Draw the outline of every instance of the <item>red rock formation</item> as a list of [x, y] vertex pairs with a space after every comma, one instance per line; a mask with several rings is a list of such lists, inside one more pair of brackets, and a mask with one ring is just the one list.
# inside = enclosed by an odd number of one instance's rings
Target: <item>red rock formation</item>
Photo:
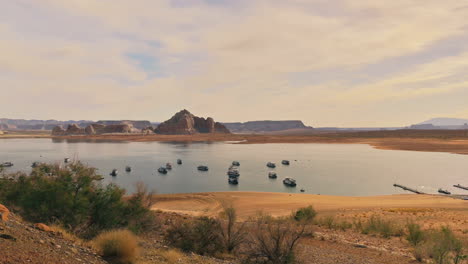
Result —
[[66, 131], [64, 130], [62, 126], [57, 126], [53, 128], [52, 131], [52, 135], [56, 136], [60, 136], [65, 134]]
[[67, 129], [66, 132], [67, 135], [80, 135], [85, 134], [85, 130], [76, 124], [70, 124]]
[[213, 118], [210, 117], [206, 119], [204, 118], [195, 116], [185, 109], [175, 114], [171, 119], [170, 119], [160, 124], [155, 130], [156, 133], [163, 134], [174, 134], [178, 135], [185, 134], [208, 133], [230, 133], [228, 129], [221, 124], [214, 122]]
[[48, 226], [42, 223], [37, 223], [33, 225], [35, 226], [34, 227], [39, 230], [46, 232], [52, 232], [52, 229]]

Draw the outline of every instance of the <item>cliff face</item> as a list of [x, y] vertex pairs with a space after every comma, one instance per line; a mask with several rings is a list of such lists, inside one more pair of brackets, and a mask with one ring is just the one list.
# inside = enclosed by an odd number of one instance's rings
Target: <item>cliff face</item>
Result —
[[119, 133], [133, 133], [140, 132], [140, 130], [136, 129], [130, 124], [103, 125], [101, 124], [92, 124], [85, 127], [87, 128], [82, 128], [76, 124], [72, 124], [67, 127], [66, 131], [62, 126], [55, 126], [52, 131], [52, 135], [56, 136], [73, 135], [94, 135], [98, 134]]
[[155, 130], [156, 133], [163, 134], [170, 134], [181, 135], [185, 134], [208, 133], [231, 133], [225, 126], [220, 123], [214, 121], [212, 117], [204, 118], [195, 116], [188, 111], [184, 109], [176, 114], [168, 120], [158, 125], [158, 126]]

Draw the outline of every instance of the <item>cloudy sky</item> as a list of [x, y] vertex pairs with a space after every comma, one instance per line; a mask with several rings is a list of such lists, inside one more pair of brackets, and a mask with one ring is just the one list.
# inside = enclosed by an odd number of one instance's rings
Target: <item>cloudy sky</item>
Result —
[[183, 107], [200, 116], [211, 116], [220, 121], [231, 121], [299, 119], [312, 126], [396, 126], [412, 124], [433, 117], [468, 117], [468, 0], [397, 0], [387, 1], [363, 0], [137, 0], [0, 0], [0, 117], [50, 119], [145, 119], [153, 121], [165, 120]]

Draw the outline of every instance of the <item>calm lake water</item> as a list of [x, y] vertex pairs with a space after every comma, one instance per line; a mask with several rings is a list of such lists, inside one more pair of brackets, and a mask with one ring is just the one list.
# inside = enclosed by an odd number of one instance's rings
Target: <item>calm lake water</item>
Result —
[[[367, 145], [353, 144], [248, 144], [202, 143], [126, 142], [105, 142], [59, 141], [48, 139], [0, 139], [0, 161], [11, 161], [15, 165], [6, 171], [31, 171], [30, 165], [33, 161], [48, 162], [62, 162], [65, 157], [79, 160], [98, 169], [105, 178], [102, 182], [118, 184], [132, 193], [136, 182], [143, 182], [159, 193], [172, 193], [232, 191], [298, 192], [303, 187], [307, 193], [315, 194], [364, 196], [403, 193], [403, 191], [392, 186], [395, 182], [415, 188], [428, 193], [436, 193], [438, 188], [443, 188], [456, 193], [467, 193], [452, 187], [453, 184], [468, 185], [468, 156], [455, 154], [385, 150], [377, 150]], [[233, 159], [241, 162], [239, 186], [228, 185], [226, 172]], [[284, 177], [296, 178], [298, 184], [296, 188], [285, 187], [282, 183]], [[156, 170], [167, 162], [173, 163], [173, 169], [163, 176]], [[201, 164], [209, 166], [209, 172], [200, 172], [195, 168]], [[267, 177], [269, 171], [277, 171], [278, 177], [275, 181]], [[114, 167], [120, 171], [117, 177], [112, 177], [108, 174]], [[276, 169], [266, 168], [267, 161], [276, 162]], [[283, 158], [292, 161], [289, 166], [280, 165]], [[133, 170], [129, 173], [125, 172], [125, 165], [130, 165]], [[178, 157], [184, 161], [182, 165], [175, 164]]]

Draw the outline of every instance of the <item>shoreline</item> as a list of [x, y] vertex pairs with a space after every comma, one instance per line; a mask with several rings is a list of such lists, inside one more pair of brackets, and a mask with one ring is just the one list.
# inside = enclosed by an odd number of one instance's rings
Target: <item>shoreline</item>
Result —
[[403, 136], [396, 133], [381, 134], [359, 133], [337, 133], [305, 135], [271, 135], [249, 134], [207, 134], [185, 135], [111, 135], [55, 136], [40, 134], [12, 134], [0, 135], [0, 139], [50, 138], [55, 141], [69, 141], [100, 142], [104, 141], [113, 142], [224, 142], [232, 144], [299, 144], [309, 143], [332, 144], [367, 144], [376, 149], [389, 150], [419, 151], [426, 152], [441, 152], [468, 155], [468, 138], [450, 135], [445, 136], [439, 132], [439, 134], [430, 135], [419, 134], [413, 135], [409, 133]]
[[241, 219], [247, 219], [256, 215], [260, 212], [267, 213], [273, 216], [285, 216], [290, 214], [293, 210], [311, 205], [318, 211], [328, 213], [347, 212], [373, 210], [392, 210], [396, 209], [401, 210], [454, 210], [459, 211], [463, 214], [468, 216], [468, 201], [437, 195], [398, 194], [392, 195], [366, 196], [340, 196], [305, 194], [297, 194], [266, 192], [221, 192], [166, 194], [158, 194], [154, 196], [156, 201], [152, 208], [153, 210], [195, 216], [217, 216], [225, 206], [232, 206], [237, 209], [238, 214]]

